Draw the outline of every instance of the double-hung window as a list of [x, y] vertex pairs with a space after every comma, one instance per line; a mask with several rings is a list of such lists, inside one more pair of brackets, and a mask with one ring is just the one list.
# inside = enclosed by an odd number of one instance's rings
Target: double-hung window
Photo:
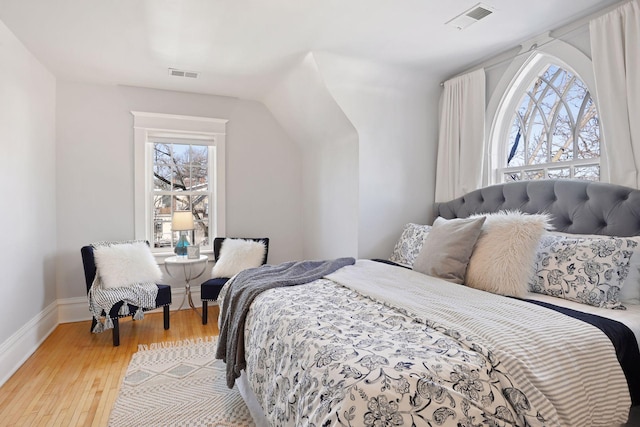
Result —
[[194, 219], [194, 229], [189, 234], [189, 241], [205, 251], [211, 250], [214, 236], [224, 235], [225, 219], [224, 165], [226, 120], [152, 113], [133, 112], [134, 117], [136, 177], [135, 206], [135, 237], [148, 240], [155, 253], [171, 253], [180, 237], [178, 231], [172, 230], [172, 216], [175, 211], [190, 211]]

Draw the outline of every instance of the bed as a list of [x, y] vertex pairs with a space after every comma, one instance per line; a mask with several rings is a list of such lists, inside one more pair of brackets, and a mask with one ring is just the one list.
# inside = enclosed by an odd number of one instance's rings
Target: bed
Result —
[[[552, 287], [517, 297], [490, 292], [417, 272], [406, 263], [378, 260], [360, 260], [301, 286], [274, 287], [253, 298], [241, 325], [237, 327], [244, 353], [241, 375], [236, 382], [258, 425], [307, 426], [484, 426], [615, 426], [627, 423], [630, 407], [638, 403], [640, 382], [638, 344], [640, 336], [640, 279], [637, 271], [640, 255], [633, 256], [640, 232], [640, 191], [610, 184], [565, 180], [504, 183], [478, 190], [452, 201], [434, 206], [439, 222], [467, 217], [493, 218], [503, 211], [520, 212], [539, 218], [543, 212], [555, 232], [537, 236], [532, 271], [512, 266], [504, 251], [512, 234], [500, 237], [506, 242], [491, 249], [493, 261], [474, 264], [502, 270], [489, 281], [512, 281], [524, 274], [533, 278], [522, 286], [530, 290], [545, 280], [551, 283], [561, 269], [548, 267], [566, 255], [570, 244], [606, 252], [606, 262], [579, 259], [585, 252], [574, 252], [562, 282], [569, 290], [561, 295]], [[221, 337], [226, 333], [234, 286], [241, 272], [221, 291]], [[414, 237], [413, 242], [398, 242], [405, 254], [413, 252], [413, 263], [424, 259], [428, 238]], [[586, 272], [591, 292], [581, 292], [578, 270]], [[478, 240], [470, 256], [469, 271], [482, 240]], [[422, 238], [424, 247], [411, 247]], [[436, 231], [424, 225], [425, 235]], [[563, 247], [562, 257], [553, 251]]]

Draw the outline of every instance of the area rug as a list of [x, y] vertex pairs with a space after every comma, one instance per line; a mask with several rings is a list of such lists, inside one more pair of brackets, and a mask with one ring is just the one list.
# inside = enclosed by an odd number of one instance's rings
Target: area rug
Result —
[[228, 389], [226, 385], [224, 362], [215, 359], [216, 337], [211, 338], [169, 343], [160, 343], [140, 347], [139, 351], [133, 355], [109, 419], [109, 427], [139, 426], [194, 426], [237, 427], [254, 426], [249, 412], [236, 387]]

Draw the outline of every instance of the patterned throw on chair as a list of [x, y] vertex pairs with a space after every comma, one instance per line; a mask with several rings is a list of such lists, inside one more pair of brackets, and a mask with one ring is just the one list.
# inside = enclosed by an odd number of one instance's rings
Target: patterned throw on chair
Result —
[[113, 327], [112, 319], [108, 316], [105, 317], [104, 323], [100, 321], [103, 312], [108, 313], [115, 304], [121, 301], [125, 301], [118, 314], [123, 317], [129, 315], [129, 304], [138, 307], [133, 318], [140, 321], [144, 316], [143, 309], [154, 309], [158, 292], [157, 282], [161, 280], [162, 274], [151, 253], [145, 241], [129, 241], [127, 242], [101, 242], [93, 244], [97, 272], [88, 296], [90, 310], [97, 323], [92, 332], [99, 333]]

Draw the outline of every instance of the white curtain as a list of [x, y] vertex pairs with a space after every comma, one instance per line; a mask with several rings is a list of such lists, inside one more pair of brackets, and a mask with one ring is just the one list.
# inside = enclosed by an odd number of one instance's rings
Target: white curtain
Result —
[[639, 1], [631, 1], [590, 22], [591, 47], [602, 136], [606, 154], [603, 158], [607, 163], [608, 176], [603, 179], [613, 183], [640, 189], [640, 12]]
[[441, 101], [439, 137], [436, 172], [435, 202], [444, 202], [463, 195], [482, 186], [482, 180], [484, 160], [485, 122], [485, 74], [483, 68], [476, 71], [445, 81]]

